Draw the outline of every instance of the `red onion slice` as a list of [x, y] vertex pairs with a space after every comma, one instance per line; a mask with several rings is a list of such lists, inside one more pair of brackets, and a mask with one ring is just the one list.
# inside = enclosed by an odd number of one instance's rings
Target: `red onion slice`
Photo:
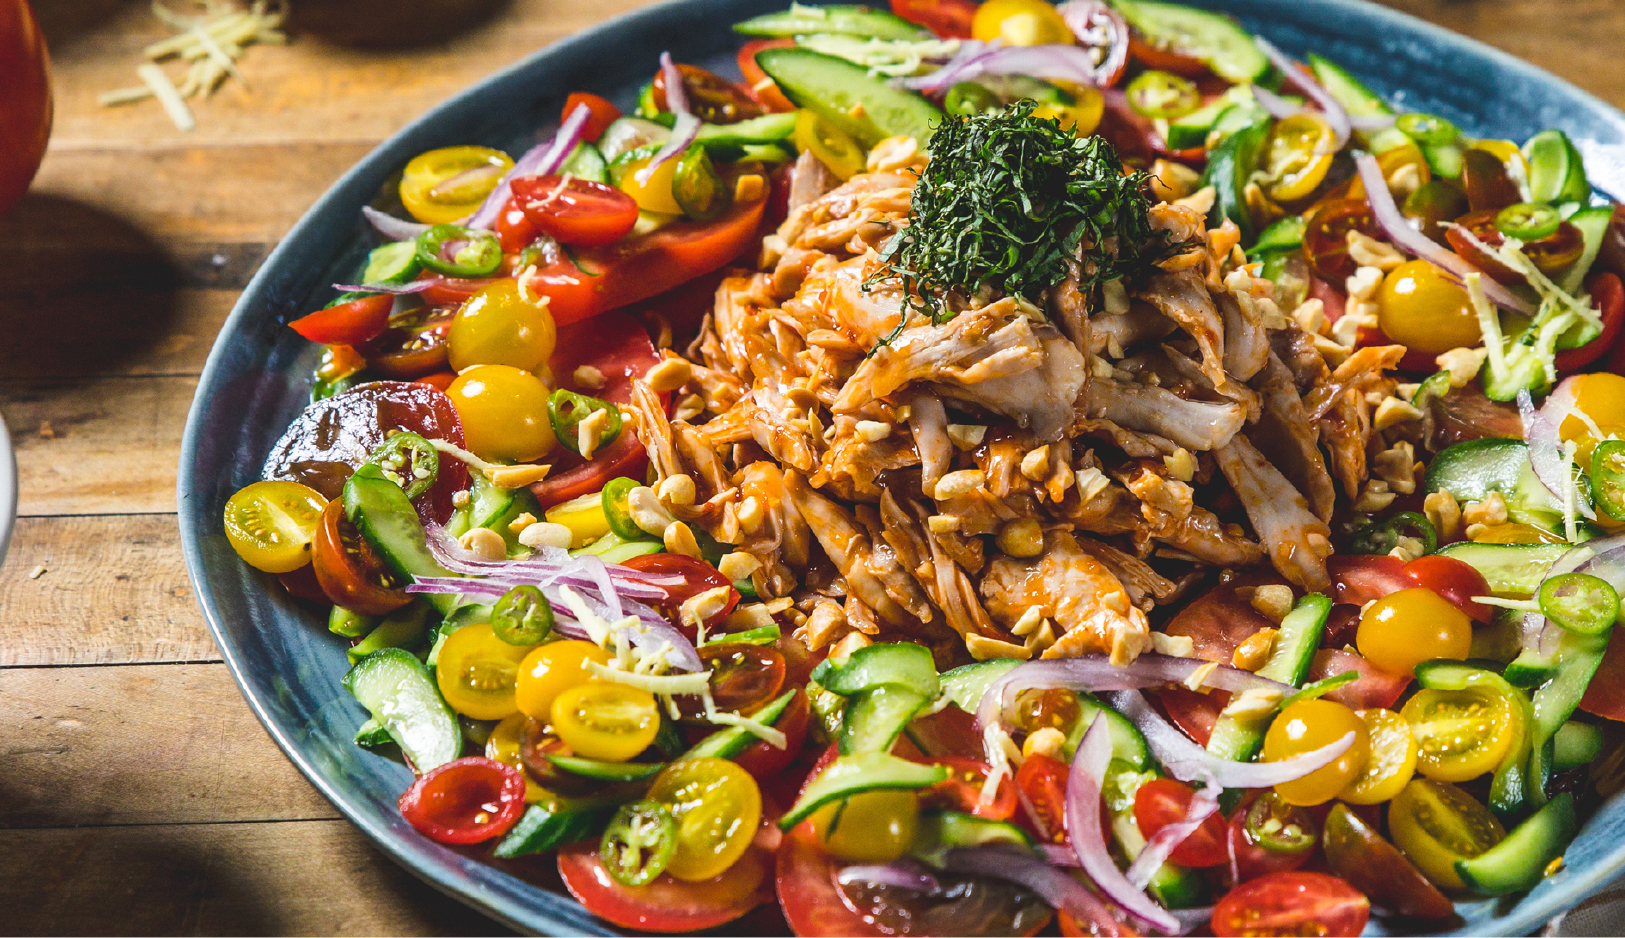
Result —
[[1110, 695], [1110, 704], [1140, 729], [1153, 753], [1174, 778], [1188, 782], [1198, 781], [1224, 788], [1263, 788], [1298, 779], [1336, 760], [1354, 744], [1356, 734], [1350, 733], [1328, 745], [1280, 762], [1243, 763], [1221, 758], [1210, 754], [1157, 714], [1137, 690], [1125, 690]]
[[962, 42], [960, 53], [940, 69], [927, 75], [896, 80], [899, 86], [928, 93], [944, 92], [954, 84], [983, 75], [1019, 74], [1042, 78], [1060, 79], [1092, 86], [1099, 80], [1094, 62], [1088, 51], [1078, 46], [1055, 44], [1018, 47]]
[[1290, 101], [1268, 89], [1257, 85], [1251, 85], [1251, 90], [1256, 100], [1263, 109], [1276, 119], [1282, 119], [1293, 115], [1302, 110], [1301, 106]]
[[[1424, 260], [1460, 281], [1470, 274], [1483, 272], [1458, 255], [1435, 242], [1410, 225], [1394, 201], [1376, 158], [1367, 153], [1355, 154], [1355, 162], [1375, 218], [1395, 245]], [[1481, 277], [1481, 284], [1488, 299], [1500, 308], [1527, 316], [1534, 316], [1535, 310], [1530, 304], [1510, 292], [1506, 288], [1486, 275]]]
[[1361, 131], [1376, 131], [1386, 129], [1396, 124], [1397, 116], [1393, 114], [1376, 114], [1362, 116], [1350, 115], [1350, 123], [1354, 130]]
[[880, 865], [855, 865], [842, 868], [835, 876], [836, 882], [842, 885], [865, 883], [928, 893], [937, 893], [943, 891], [940, 882], [921, 864], [915, 861], [903, 859]]
[[403, 220], [368, 206], [363, 206], [361, 211], [364, 217], [374, 229], [388, 241], [399, 241], [412, 240], [432, 226]]
[[1099, 52], [1100, 60], [1095, 67], [1096, 85], [1103, 87], [1116, 83], [1112, 80], [1120, 75], [1126, 66], [1129, 53], [1129, 27], [1122, 14], [1101, 0], [1071, 0], [1056, 8], [1081, 45]]
[[1166, 825], [1150, 838], [1142, 851], [1126, 871], [1126, 878], [1135, 888], [1143, 890], [1173, 851], [1219, 809], [1218, 797], [1223, 788], [1210, 781], [1197, 791], [1188, 806], [1185, 818]]
[[1572, 378], [1561, 383], [1539, 410], [1534, 409], [1531, 396], [1527, 390], [1519, 390], [1517, 399], [1532, 469], [1557, 506], [1567, 514], [1565, 507], [1572, 500], [1576, 513], [1588, 520], [1596, 520], [1596, 514], [1585, 495], [1580, 490], [1571, 473], [1572, 461], [1566, 458], [1559, 430], [1562, 420], [1574, 412], [1575, 393]]
[[[1103, 782], [1112, 755], [1108, 723], [1097, 715], [1078, 746], [1068, 776], [1065, 804], [1065, 817], [1069, 836], [1082, 868], [1106, 896], [1126, 910], [1166, 934], [1177, 934], [1180, 926], [1176, 919], [1130, 882], [1118, 868], [1107, 847], [1100, 821]], [[1139, 696], [1134, 690], [1122, 692]]]
[[671, 58], [669, 52], [662, 52], [660, 60], [666, 93], [667, 104], [676, 118], [671, 134], [647, 165], [637, 171], [636, 176], [639, 183], [646, 183], [656, 168], [686, 150], [695, 140], [702, 125], [701, 121], [690, 112], [681, 73]]
[[[1109, 907], [1086, 886], [1067, 874], [1029, 853], [1014, 847], [989, 845], [980, 847], [959, 848], [949, 851], [944, 860], [944, 867], [952, 872], [999, 879], [1018, 884], [1030, 890], [1053, 907], [1067, 912], [1083, 923], [1092, 923], [1104, 928], [1117, 921]], [[1127, 928], [1105, 933], [1123, 935], [1132, 934]]]
[[359, 292], [382, 293], [396, 295], [406, 295], [418, 293], [428, 289], [435, 284], [435, 280], [420, 280], [398, 285], [390, 285], [376, 284], [372, 285], [332, 284], [334, 289], [341, 292]]
[[567, 116], [554, 136], [530, 149], [518, 159], [480, 206], [464, 223], [466, 227], [490, 230], [510, 197], [512, 180], [531, 175], [548, 175], [557, 172], [581, 140], [583, 130], [591, 112], [585, 104], [579, 104]]
[[1349, 116], [1343, 105], [1308, 74], [1303, 68], [1263, 37], [1254, 36], [1255, 44], [1275, 66], [1317, 104], [1334, 133], [1334, 144], [1332, 152], [1340, 151], [1350, 138], [1352, 128]]

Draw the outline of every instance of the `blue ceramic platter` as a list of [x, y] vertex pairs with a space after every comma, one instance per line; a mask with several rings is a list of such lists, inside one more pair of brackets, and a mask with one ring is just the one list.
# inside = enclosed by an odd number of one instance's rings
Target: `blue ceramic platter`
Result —
[[[342, 177], [291, 230], [246, 288], [210, 354], [186, 426], [178, 488], [182, 541], [191, 581], [221, 651], [251, 707], [286, 754], [322, 793], [387, 854], [431, 885], [522, 931], [555, 934], [618, 934], [571, 899], [419, 836], [402, 820], [394, 803], [412, 777], [403, 765], [357, 749], [350, 741], [365, 715], [339, 684], [347, 665], [342, 640], [327, 633], [323, 621], [236, 557], [221, 529], [222, 508], [233, 491], [256, 479], [267, 452], [306, 402], [317, 351], [284, 325], [332, 296], [329, 285], [352, 275], [371, 242], [358, 214], [413, 155], [431, 148], [475, 142], [518, 154], [552, 129], [568, 92], [592, 90], [630, 110], [637, 90], [654, 72], [660, 51], [736, 78], [734, 21], [787, 6], [787, 0], [671, 0], [599, 26], [539, 52], [443, 103], [384, 143]], [[1625, 194], [1625, 114], [1516, 58], [1407, 16], [1354, 0], [1198, 0], [1198, 5], [1226, 10], [1294, 55], [1313, 49], [1339, 62], [1402, 107], [1441, 114], [1473, 135], [1523, 139], [1546, 127], [1560, 127], [1579, 143], [1593, 183], [1603, 192]], [[1522, 935], [1589, 895], [1625, 868], [1625, 801], [1617, 798], [1592, 818], [1566, 855], [1566, 868], [1518, 903], [1464, 903], [1465, 934]]]

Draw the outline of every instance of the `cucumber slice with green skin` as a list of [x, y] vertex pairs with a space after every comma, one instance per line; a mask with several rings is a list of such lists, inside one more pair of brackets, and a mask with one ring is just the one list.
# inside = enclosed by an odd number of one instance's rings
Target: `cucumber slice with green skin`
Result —
[[945, 766], [915, 763], [883, 752], [867, 752], [854, 755], [840, 755], [816, 778], [808, 784], [794, 806], [777, 823], [786, 832], [824, 805], [864, 792], [879, 790], [916, 790], [929, 787], [947, 778], [948, 771]]
[[383, 245], [370, 251], [360, 281], [363, 285], [391, 285], [404, 283], [413, 278], [421, 268], [416, 256], [416, 246], [414, 241], [401, 241]]
[[329, 632], [348, 638], [362, 638], [372, 631], [380, 622], [382, 617], [362, 615], [340, 606], [333, 606], [329, 616]]
[[1517, 658], [1522, 651], [1522, 630], [1523, 614], [1520, 610], [1501, 608], [1494, 611], [1491, 623], [1473, 622], [1473, 636], [1468, 657], [1472, 659], [1483, 659], [1495, 662], [1504, 670], [1505, 666]]
[[761, 37], [785, 37], [824, 34], [834, 34], [885, 40], [923, 40], [933, 38], [932, 34], [915, 24], [892, 13], [857, 5], [834, 5], [821, 7], [794, 6], [789, 10], [761, 15], [734, 25], [734, 31], [743, 35]]
[[[1270, 657], [1256, 673], [1261, 677], [1297, 687], [1305, 680], [1315, 652], [1319, 646], [1332, 605], [1331, 600], [1322, 594], [1309, 594], [1304, 597], [1282, 621]], [[1222, 714], [1216, 722], [1207, 748], [1210, 753], [1236, 761], [1251, 762], [1261, 749], [1270, 717], [1241, 718]]]
[[607, 781], [622, 782], [640, 781], [652, 778], [665, 768], [665, 763], [615, 763], [570, 756], [559, 756], [548, 754], [547, 758], [553, 765], [566, 772], [584, 777]]
[[[487, 528], [502, 536], [510, 554], [523, 549], [517, 539], [517, 533], [510, 528], [511, 523], [527, 512], [537, 519], [544, 514], [534, 495], [527, 488], [503, 489], [493, 484], [481, 473], [473, 473], [470, 500], [462, 517], [463, 530], [457, 530], [449, 523], [447, 531], [458, 537], [475, 527]], [[454, 512], [453, 524], [459, 519]]]
[[434, 638], [425, 661], [426, 666], [433, 671], [437, 667], [438, 655], [445, 640], [454, 632], [469, 625], [489, 622], [493, 611], [493, 605], [474, 603], [465, 603], [458, 606], [448, 613], [445, 618], [435, 630]]
[[1528, 598], [1533, 596], [1554, 562], [1573, 547], [1568, 544], [1511, 545], [1483, 544], [1463, 541], [1448, 545], [1438, 553], [1467, 563], [1483, 574], [1493, 595], [1509, 598]]
[[1252, 126], [1262, 120], [1270, 119], [1269, 114], [1261, 107], [1252, 103], [1244, 103], [1232, 107], [1223, 112], [1213, 124], [1203, 142], [1209, 150], [1215, 150], [1235, 134]]
[[348, 671], [342, 681], [343, 685], [385, 730], [420, 774], [458, 758], [462, 751], [463, 738], [456, 716], [446, 704], [424, 665], [412, 654], [400, 648], [388, 648], [370, 655]]
[[1587, 765], [1601, 755], [1603, 743], [1602, 731], [1594, 725], [1571, 721], [1562, 724], [1553, 736], [1552, 768], [1555, 773]]
[[[1133, 813], [1135, 796], [1143, 784], [1161, 776], [1155, 771], [1134, 771], [1115, 761], [1109, 765], [1103, 785], [1103, 796], [1109, 817], [1112, 839], [1130, 864], [1142, 853], [1147, 844]], [[1153, 874], [1146, 887], [1154, 898], [1170, 909], [1191, 908], [1203, 905], [1207, 897], [1206, 885], [1200, 875], [1191, 869], [1165, 861]]]
[[1087, 692], [1078, 692], [1077, 698], [1080, 709], [1080, 718], [1070, 731], [1063, 749], [1065, 760], [1069, 763], [1085, 732], [1097, 717], [1106, 720], [1112, 744], [1112, 760], [1134, 771], [1144, 771], [1152, 769], [1155, 763], [1143, 734], [1125, 717]]
[[886, 684], [899, 685], [916, 691], [928, 699], [934, 699], [940, 692], [940, 683], [931, 652], [923, 646], [910, 643], [891, 643], [866, 646], [855, 651], [841, 663], [828, 658], [812, 672], [811, 679], [834, 693], [850, 696]]
[[[1346, 109], [1352, 117], [1391, 117], [1395, 113], [1387, 102], [1339, 65], [1315, 53], [1309, 53], [1308, 60], [1314, 76], [1324, 89]], [[1409, 138], [1395, 127], [1372, 131], [1356, 131], [1356, 137], [1375, 155], [1408, 143]]]
[[354, 740], [357, 746], [369, 750], [375, 750], [394, 743], [386, 728], [374, 718], [368, 718], [357, 731]]
[[1258, 240], [1248, 252], [1253, 257], [1275, 252], [1301, 250], [1307, 227], [1307, 220], [1302, 215], [1290, 215], [1273, 223], [1261, 233]]
[[800, 48], [774, 48], [761, 51], [756, 56], [758, 64], [794, 104], [813, 110], [868, 148], [890, 136], [911, 136], [924, 148], [945, 115], [936, 105], [919, 94], [892, 86], [882, 78], [872, 76], [867, 69], [846, 60]]
[[1070, 106], [1076, 102], [1073, 95], [1055, 85], [1041, 79], [1020, 75], [982, 75], [970, 80], [989, 91], [1007, 106], [1023, 99], [1031, 99], [1040, 103]]
[[[682, 754], [677, 761], [705, 758], [735, 759], [761, 738], [742, 727], [730, 727], [712, 734]], [[770, 726], [774, 725], [788, 706], [795, 694], [793, 690], [786, 692], [752, 715], [752, 719]]]
[[702, 124], [695, 141], [709, 148], [734, 147], [772, 143], [789, 139], [794, 133], [796, 115], [792, 112], [784, 113], [773, 113], [727, 125]]
[[1529, 166], [1529, 186], [1532, 199], [1537, 202], [1588, 201], [1591, 193], [1581, 157], [1571, 141], [1561, 130], [1549, 129], [1536, 134], [1525, 143], [1522, 149]]
[[433, 610], [424, 603], [414, 602], [384, 617], [365, 637], [346, 651], [352, 665], [381, 649], [390, 648], [412, 649], [422, 645], [430, 630], [434, 616]]
[[597, 835], [614, 815], [616, 805], [597, 806], [575, 809], [561, 805], [530, 804], [515, 825], [494, 848], [493, 855], [499, 858], [509, 858], [545, 852]]
[[664, 126], [639, 117], [621, 117], [610, 124], [601, 136], [596, 145], [604, 159], [611, 163], [627, 152], [652, 145], [657, 148], [670, 137], [671, 131]]
[[915, 840], [911, 855], [925, 863], [941, 868], [949, 850], [990, 845], [1006, 845], [1030, 851], [1034, 850], [1034, 840], [1023, 829], [1011, 823], [983, 818], [964, 813], [951, 811], [924, 812], [919, 819]]
[[1498, 698], [1519, 711], [1513, 742], [1493, 776], [1488, 807], [1499, 816], [1511, 818], [1523, 810], [1527, 787], [1524, 775], [1532, 746], [1533, 709], [1522, 693], [1516, 689], [1501, 675], [1491, 670], [1456, 661], [1436, 660], [1417, 664], [1414, 674], [1420, 687], [1442, 691], [1474, 691], [1485, 696]]
[[1243, 245], [1251, 245], [1256, 234], [1245, 199], [1244, 189], [1259, 165], [1259, 158], [1273, 121], [1266, 116], [1229, 136], [1212, 151], [1200, 186], [1214, 185], [1216, 193], [1211, 222], [1216, 228], [1227, 218], [1235, 222], [1241, 231]]
[[569, 174], [586, 180], [608, 185], [607, 161], [595, 145], [589, 142], [581, 142], [570, 154], [560, 169], [559, 175]]
[[1583, 240], [1582, 255], [1557, 280], [1560, 287], [1571, 295], [1578, 295], [1583, 288], [1585, 276], [1590, 272], [1612, 223], [1613, 211], [1611, 207], [1602, 206], [1581, 209], [1567, 220], [1581, 232]]
[[599, 557], [607, 563], [622, 563], [633, 557], [662, 552], [665, 548], [661, 542], [643, 539], [626, 540], [611, 532], [586, 546], [569, 552], [571, 556], [593, 555]]
[[1253, 37], [1230, 17], [1181, 5], [1143, 0], [1113, 0], [1112, 4], [1152, 46], [1168, 49], [1199, 59], [1221, 77], [1234, 84], [1257, 82], [1270, 70], [1270, 63], [1253, 41]]
[[893, 684], [886, 684], [861, 691], [851, 698], [844, 712], [842, 730], [838, 743], [841, 755], [852, 755], [869, 752], [887, 752], [909, 723], [930, 702], [928, 697], [909, 687]]
[[1530, 803], [1540, 805], [1546, 802], [1545, 786], [1550, 775], [1553, 756], [1551, 741], [1560, 726], [1570, 718], [1600, 664], [1608, 642], [1608, 635], [1585, 636], [1566, 631], [1558, 642], [1555, 675], [1531, 695], [1533, 714], [1526, 796]]
[[1465, 885], [1474, 892], [1492, 896], [1506, 895], [1531, 889], [1544, 878], [1548, 867], [1561, 854], [1576, 834], [1578, 826], [1572, 794], [1563, 792], [1518, 826], [1502, 841], [1476, 857], [1456, 861], [1455, 869]]
[[1424, 483], [1425, 493], [1447, 490], [1461, 503], [1481, 500], [1493, 491], [1502, 494], [1510, 508], [1538, 514], [1554, 514], [1550, 497], [1530, 466], [1528, 446], [1520, 440], [1492, 438], [1465, 441], [1449, 447], [1439, 454], [1428, 468]]
[[[367, 464], [358, 469], [345, 484], [342, 497], [345, 514], [380, 555], [391, 571], [402, 578], [435, 577], [453, 577], [457, 575], [442, 566], [429, 551], [424, 530], [413, 506], [400, 486], [384, 477], [377, 465]], [[459, 604], [456, 595], [428, 594], [424, 598], [444, 614]]]
[[958, 667], [940, 675], [941, 692], [963, 710], [974, 715], [989, 687], [1008, 672], [1022, 663], [1013, 659], [991, 659]]

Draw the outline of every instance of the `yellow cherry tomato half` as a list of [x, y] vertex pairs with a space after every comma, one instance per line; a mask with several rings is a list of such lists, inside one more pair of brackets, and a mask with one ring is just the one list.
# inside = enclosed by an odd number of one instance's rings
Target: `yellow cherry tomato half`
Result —
[[1354, 744], [1333, 762], [1301, 778], [1274, 786], [1277, 794], [1290, 804], [1309, 806], [1321, 804], [1339, 795], [1364, 771], [1370, 755], [1370, 739], [1364, 722], [1347, 706], [1323, 699], [1311, 699], [1297, 702], [1285, 708], [1274, 720], [1266, 733], [1263, 749], [1264, 761], [1280, 761], [1330, 745], [1352, 731], [1356, 736]]
[[1287, 117], [1277, 122], [1271, 132], [1265, 148], [1264, 170], [1269, 180], [1267, 194], [1276, 202], [1291, 202], [1305, 198], [1312, 194], [1325, 178], [1335, 154], [1335, 133], [1327, 122], [1317, 115], [1305, 112]]
[[528, 462], [544, 455], [554, 447], [555, 439], [547, 407], [550, 391], [543, 381], [531, 372], [508, 365], [476, 365], [460, 374], [445, 390], [462, 422], [468, 449], [484, 460]]
[[1565, 540], [1561, 535], [1536, 526], [1524, 523], [1504, 523], [1493, 525], [1488, 525], [1481, 531], [1476, 532], [1472, 540], [1476, 543], [1507, 544], [1541, 544], [1560, 543]]
[[753, 778], [735, 763], [717, 758], [701, 758], [676, 762], [661, 772], [645, 797], [667, 807], [677, 822], [676, 848], [666, 870], [677, 879], [698, 883], [718, 875], [740, 858], [755, 836], [761, 815], [761, 794]]
[[1379, 669], [1392, 674], [1413, 674], [1415, 665], [1433, 659], [1464, 660], [1470, 652], [1472, 636], [1471, 619], [1456, 606], [1432, 590], [1423, 586], [1397, 592], [1377, 600], [1363, 611], [1356, 635], [1357, 650]]
[[460, 714], [479, 720], [501, 720], [517, 712], [516, 681], [520, 666], [529, 649], [502, 641], [487, 622], [462, 627], [448, 635], [441, 645], [436, 667], [436, 679], [443, 696], [451, 707]]
[[595, 680], [595, 676], [585, 665], [589, 661], [608, 666], [612, 658], [611, 653], [591, 642], [576, 639], [546, 643], [530, 651], [520, 664], [516, 682], [517, 708], [532, 719], [546, 721], [551, 720], [551, 707], [557, 696], [565, 690]]
[[1480, 855], [1505, 838], [1505, 829], [1485, 806], [1454, 785], [1423, 779], [1412, 779], [1390, 803], [1388, 815], [1390, 835], [1394, 843], [1426, 877], [1442, 888], [1461, 889], [1465, 886], [1454, 868], [1455, 861]]
[[1468, 781], [1495, 770], [1506, 756], [1522, 726], [1522, 709], [1498, 694], [1468, 688], [1460, 691], [1421, 689], [1402, 707], [1401, 714], [1410, 726], [1418, 747], [1417, 772], [1436, 781], [1457, 782]]
[[1355, 711], [1365, 725], [1370, 739], [1370, 754], [1365, 770], [1338, 796], [1342, 801], [1363, 805], [1377, 804], [1389, 800], [1399, 793], [1414, 775], [1417, 762], [1418, 748], [1409, 723], [1399, 714], [1389, 709], [1366, 709]]
[[1423, 260], [1410, 260], [1391, 270], [1383, 280], [1376, 295], [1380, 327], [1389, 338], [1412, 349], [1431, 354], [1438, 354], [1459, 347], [1474, 347], [1481, 344], [1481, 328], [1477, 315], [1465, 290], [1444, 278], [1435, 267]]
[[866, 158], [863, 149], [851, 136], [811, 110], [803, 109], [797, 112], [793, 140], [798, 150], [811, 152], [833, 173], [843, 181], [865, 170]]
[[491, 148], [472, 146], [458, 146], [427, 151], [412, 159], [405, 168], [399, 190], [403, 204], [418, 221], [429, 225], [455, 222], [474, 212], [513, 166], [513, 161], [507, 154]]
[[448, 355], [452, 370], [459, 372], [477, 365], [506, 365], [534, 373], [546, 365], [556, 344], [556, 324], [545, 303], [532, 303], [521, 295], [517, 279], [503, 278], [481, 288], [458, 310], [448, 329]]
[[552, 800], [557, 796], [538, 785], [525, 768], [521, 754], [525, 730], [531, 719], [521, 712], [515, 712], [502, 720], [493, 727], [484, 747], [484, 753], [487, 758], [515, 767], [525, 774], [527, 803], [537, 803]]
[[1007, 46], [1028, 46], [1058, 44], [1073, 45], [1076, 40], [1071, 30], [1052, 4], [1039, 0], [988, 0], [978, 7], [971, 24], [972, 37], [983, 42], [1002, 39]]
[[556, 696], [550, 708], [552, 726], [559, 738], [577, 754], [587, 758], [623, 763], [636, 756], [653, 742], [660, 725], [660, 716], [656, 700], [647, 690], [615, 682], [595, 681], [568, 688]]
[[652, 159], [653, 155], [627, 163], [617, 185], [621, 190], [632, 197], [641, 211], [670, 215], [680, 214], [684, 211], [672, 192], [676, 171], [681, 161], [676, 158], [669, 159], [649, 173], [647, 179], [640, 178], [641, 172]]
[[231, 496], [224, 509], [224, 527], [228, 540], [242, 559], [257, 569], [272, 573], [290, 573], [309, 563], [312, 557], [312, 539], [328, 502], [319, 492], [299, 483], [279, 480], [255, 482], [239, 490]]
[[1058, 120], [1062, 127], [1073, 132], [1075, 136], [1088, 136], [1096, 130], [1104, 115], [1104, 97], [1097, 88], [1056, 80], [1054, 83], [1073, 97], [1073, 103], [1069, 105], [1050, 103], [1039, 104], [1033, 111], [1034, 116]]
[[914, 842], [918, 825], [918, 799], [912, 791], [876, 790], [855, 795], [845, 800], [827, 805], [814, 812], [810, 818], [816, 837], [826, 853], [844, 860], [861, 863], [887, 863], [899, 859], [908, 853]]
[[[1578, 376], [1574, 381], [1575, 409], [1589, 418], [1606, 437], [1625, 438], [1625, 377], [1610, 373], [1592, 373]], [[1575, 415], [1565, 417], [1559, 428], [1560, 438], [1565, 441], [1573, 440], [1579, 443], [1577, 458], [1581, 464], [1589, 466], [1591, 452], [1599, 441], [1586, 421]]]
[[545, 513], [545, 521], [563, 525], [571, 531], [571, 549], [583, 547], [596, 541], [610, 531], [610, 523], [603, 506], [604, 500], [602, 492], [591, 492], [547, 509]]

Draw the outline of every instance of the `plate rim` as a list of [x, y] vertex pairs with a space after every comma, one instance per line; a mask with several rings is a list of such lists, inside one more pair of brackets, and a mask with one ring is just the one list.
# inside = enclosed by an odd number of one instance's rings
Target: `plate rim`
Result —
[[[562, 908], [507, 909], [485, 896], [478, 882], [454, 876], [446, 863], [424, 863], [426, 846], [410, 842], [368, 818], [361, 805], [352, 803], [344, 786], [328, 780], [296, 744], [291, 731], [272, 719], [264, 702], [252, 691], [240, 650], [229, 638], [211, 590], [196, 529], [202, 507], [192, 496], [208, 397], [221, 380], [227, 336], [234, 335], [251, 315], [264, 315], [265, 294], [284, 259], [330, 222], [323, 216], [349, 200], [356, 211], [375, 197], [378, 187], [352, 192], [385, 165], [392, 173], [398, 160], [394, 153], [426, 128], [447, 119], [513, 76], [536, 67], [538, 61], [593, 47], [626, 29], [654, 25], [679, 11], [704, 9], [708, 0], [660, 0], [552, 42], [470, 84], [407, 122], [343, 172], [309, 207], [273, 248], [244, 288], [216, 336], [198, 380], [181, 441], [177, 483], [177, 518], [188, 579], [210, 632], [238, 689], [265, 731], [307, 780], [384, 855], [433, 888], [514, 929], [544, 932], [616, 934], [567, 894], [544, 890], [565, 904]], [[1584, 117], [1605, 116], [1625, 136], [1625, 113], [1596, 95], [1510, 53], [1418, 17], [1364, 0], [1289, 0], [1299, 18], [1307, 9], [1351, 17], [1380, 28], [1417, 36], [1443, 52], [1468, 52], [1490, 61], [1499, 72], [1544, 85], [1556, 85], [1593, 111]], [[1624, 841], [1596, 863], [1545, 895], [1521, 901], [1509, 912], [1445, 934], [1525, 934], [1591, 896], [1625, 869]], [[6, 517], [6, 466], [0, 464], [0, 561], [4, 558], [8, 527]], [[1262, 0], [1180, 0], [1191, 5], [1228, 10]], [[10, 501], [15, 516], [16, 472], [12, 462]], [[568, 921], [571, 905], [586, 918]], [[493, 875], [513, 875], [491, 864]], [[8, 445], [0, 460], [11, 456]]]

